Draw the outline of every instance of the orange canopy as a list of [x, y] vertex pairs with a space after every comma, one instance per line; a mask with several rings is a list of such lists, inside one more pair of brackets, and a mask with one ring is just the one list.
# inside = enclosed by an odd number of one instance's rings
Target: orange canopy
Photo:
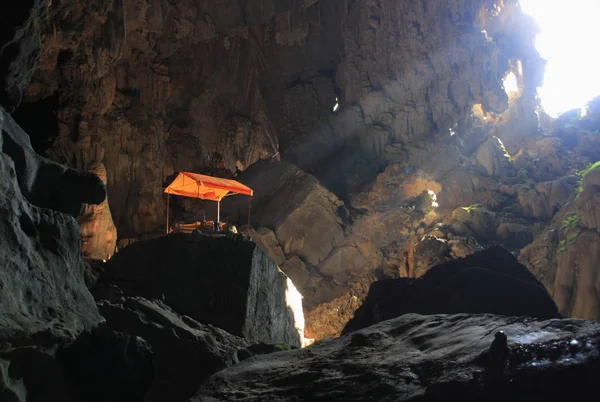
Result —
[[171, 184], [165, 189], [165, 193], [214, 201], [220, 201], [230, 193], [234, 193], [252, 196], [254, 191], [250, 188], [234, 180], [226, 179], [186, 172], [181, 172]]

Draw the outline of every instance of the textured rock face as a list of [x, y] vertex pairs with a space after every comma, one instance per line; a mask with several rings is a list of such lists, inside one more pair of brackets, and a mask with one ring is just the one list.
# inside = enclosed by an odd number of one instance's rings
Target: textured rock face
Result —
[[482, 313], [549, 318], [559, 317], [558, 310], [552, 299], [540, 282], [506, 250], [499, 247], [494, 247], [471, 255], [463, 259], [459, 259], [433, 267], [417, 280], [401, 279], [376, 282], [372, 284], [368, 296], [344, 329], [344, 334], [376, 323], [408, 313], [431, 314]]
[[[335, 98], [331, 75], [318, 73], [334, 68], [332, 52], [302, 50], [302, 54], [315, 60], [298, 63], [297, 54], [308, 42], [326, 49], [340, 34], [320, 25], [320, 20], [339, 13], [341, 7], [334, 4], [323, 12], [312, 2], [280, 2], [256, 0], [240, 3], [204, 1], [167, 2], [101, 0], [91, 5], [79, 0], [70, 0], [59, 3], [43, 3], [27, 11], [38, 24], [35, 32], [26, 34], [26, 40], [35, 43], [35, 57], [39, 59], [37, 73], [22, 97], [32, 105], [44, 99], [56, 99], [55, 116], [56, 134], [48, 154], [54, 159], [85, 170], [92, 161], [102, 161], [108, 170], [108, 185], [115, 224], [123, 235], [133, 237], [157, 230], [163, 222], [165, 210], [161, 190], [164, 180], [175, 171], [207, 171], [221, 163], [232, 171], [238, 166], [244, 168], [259, 159], [270, 157], [280, 150], [273, 122], [279, 119], [282, 93], [268, 94], [261, 88], [266, 84], [284, 88], [308, 71], [329, 86], [327, 111]], [[35, 70], [30, 68], [18, 88], [22, 90]], [[265, 70], [274, 68], [263, 83]], [[273, 66], [286, 67], [285, 74]]]
[[600, 190], [598, 186], [598, 169], [593, 169], [586, 174], [582, 181], [582, 192], [578, 195], [573, 195], [565, 205], [556, 215], [551, 223], [531, 244], [524, 248], [520, 255], [520, 259], [540, 280], [547, 287], [563, 315], [600, 321], [600, 289], [597, 265], [600, 254], [600, 237], [596, 220]]
[[[78, 174], [35, 155], [28, 145], [28, 138], [0, 108], [0, 219], [0, 259], [1, 263], [0, 276], [0, 303], [2, 310], [0, 321], [0, 340], [15, 345], [27, 343], [31, 336], [44, 334], [48, 339], [59, 338], [72, 339], [82, 331], [98, 324], [102, 320], [83, 281], [84, 264], [79, 251], [79, 234], [77, 224], [73, 217], [51, 210], [32, 205], [28, 200], [38, 201], [40, 207], [48, 207], [51, 196], [38, 193], [41, 187], [54, 186], [63, 180], [76, 180]], [[49, 179], [52, 183], [36, 185], [37, 180]], [[33, 189], [27, 194], [22, 189]], [[104, 189], [99, 185], [99, 189], [102, 194]]]
[[[596, 380], [592, 374], [599, 366], [598, 344], [600, 333], [598, 324], [575, 320], [542, 320], [486, 315], [422, 316], [410, 314], [340, 338], [322, 342], [302, 350], [278, 353], [252, 359], [216, 374], [203, 384], [193, 401], [300, 401], [344, 399], [350, 401], [378, 400], [385, 401], [405, 401], [419, 399], [442, 401], [468, 401], [489, 400], [522, 401], [541, 399], [549, 401], [558, 401], [571, 398], [588, 401], [595, 399]], [[503, 330], [508, 339], [508, 349], [505, 354], [490, 350], [497, 330]]]
[[187, 315], [200, 322], [214, 325], [251, 342], [261, 342], [302, 346], [303, 324], [298, 321], [295, 314], [301, 314], [302, 307], [299, 296], [288, 279], [255, 243], [246, 240], [241, 236], [205, 236], [198, 234], [173, 234], [162, 238], [137, 243], [121, 251], [110, 260], [103, 279], [104, 283], [114, 283], [123, 289], [125, 295], [161, 299], [178, 313]]
[[[337, 208], [342, 205], [335, 195], [323, 188], [315, 178], [303, 172], [296, 167], [287, 163], [263, 162], [255, 164], [238, 178], [252, 188], [256, 195], [251, 200], [251, 223], [272, 229], [285, 255], [295, 254], [315, 266], [325, 259], [332, 249], [339, 244], [344, 235], [341, 220], [337, 214]], [[243, 199], [232, 201], [232, 219], [242, 222], [247, 221], [248, 201]], [[228, 210], [224, 203], [224, 211]]]
[[[252, 163], [275, 156], [301, 169], [285, 168], [258, 180], [256, 194], [272, 198], [273, 202], [252, 205], [253, 222], [262, 247], [294, 280], [303, 294], [307, 311], [322, 305], [343, 311], [374, 277], [417, 277], [434, 264], [478, 250], [479, 244], [499, 242], [515, 251], [530, 243], [565, 203], [575, 187], [565, 177], [600, 158], [598, 139], [575, 129], [565, 116], [545, 135], [540, 131], [535, 94], [544, 66], [534, 47], [536, 27], [513, 0], [493, 4], [486, 0], [400, 2], [391, 0], [281, 2], [254, 0], [239, 3], [186, 0], [182, 2], [102, 0], [90, 5], [80, 0], [35, 4], [15, 20], [38, 22], [24, 25], [15, 45], [40, 68], [31, 67], [19, 70], [19, 62], [8, 68], [16, 77], [8, 86], [11, 99], [22, 92], [26, 105], [53, 104], [55, 132], [47, 155], [85, 170], [93, 160], [104, 162], [114, 223], [125, 243], [162, 233], [165, 212], [162, 185], [176, 171], [227, 172], [239, 167], [251, 176]], [[516, 74], [519, 96], [509, 98], [502, 83], [509, 70]], [[427, 205], [426, 189], [435, 192], [439, 209]], [[201, 219], [198, 209], [186, 208], [191, 220]], [[442, 222], [447, 228], [440, 232], [434, 227]], [[263, 186], [268, 179], [281, 182]], [[247, 223], [243, 212], [238, 223]]]
[[136, 335], [148, 341], [154, 354], [154, 380], [143, 401], [186, 401], [196, 390], [199, 383], [210, 375], [234, 364], [233, 356], [235, 351], [248, 345], [246, 341], [217, 328], [199, 323], [187, 316], [179, 315], [159, 301], [151, 301], [141, 298], [127, 298], [117, 303], [100, 302], [99, 307], [101, 313], [107, 320], [106, 326], [113, 330]]
[[2, 138], [2, 152], [13, 160], [17, 181], [22, 196], [30, 203], [40, 208], [47, 208], [77, 217], [80, 213], [84, 203], [100, 204], [106, 197], [106, 190], [97, 174], [80, 172], [49, 160], [35, 153], [31, 145], [29, 137], [0, 106], [0, 126]]
[[[83, 254], [88, 258], [102, 260], [107, 260], [114, 254], [117, 240], [117, 232], [114, 224], [112, 218], [107, 197], [100, 205], [86, 204], [81, 214], [78, 219], [80, 226], [82, 250]], [[101, 179], [103, 184], [106, 185], [106, 170], [104, 166], [101, 162], [94, 162], [90, 167], [90, 172], [94, 173]]]

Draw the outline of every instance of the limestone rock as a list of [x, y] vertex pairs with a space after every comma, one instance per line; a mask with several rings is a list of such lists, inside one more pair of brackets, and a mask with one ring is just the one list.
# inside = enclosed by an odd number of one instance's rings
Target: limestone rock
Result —
[[83, 203], [99, 204], [106, 198], [106, 190], [99, 177], [92, 173], [80, 172], [49, 160], [35, 153], [31, 145], [29, 137], [0, 106], [0, 128], [2, 139], [2, 152], [12, 159], [17, 180], [21, 193], [26, 200], [37, 207], [50, 209], [77, 217], [81, 211]]
[[432, 267], [444, 261], [449, 258], [450, 247], [447, 241], [438, 238], [434, 236], [425, 236], [422, 240], [417, 243], [415, 247], [415, 257], [416, 261], [414, 271], [414, 277], [420, 277]]
[[264, 227], [262, 227], [255, 231], [251, 230], [248, 234], [252, 240], [256, 242], [265, 252], [269, 257], [275, 261], [277, 265], [281, 267], [281, 266], [286, 260], [286, 258], [273, 231]]
[[236, 350], [247, 346], [247, 342], [213, 326], [201, 324], [187, 316], [177, 314], [159, 300], [152, 301], [141, 298], [127, 298], [116, 305], [105, 301], [98, 304], [101, 314], [107, 319], [106, 328], [134, 335], [146, 339], [152, 348], [154, 364], [154, 380], [148, 390], [144, 400], [149, 402], [154, 401], [186, 401], [194, 392], [201, 381], [210, 375], [234, 364], [233, 356]]
[[[136, 335], [112, 331], [102, 326], [80, 336], [72, 345], [59, 351], [57, 357], [68, 371], [74, 389], [79, 399], [92, 402], [141, 400], [148, 390], [154, 379], [153, 350], [146, 340]], [[52, 394], [47, 396], [55, 398]]]
[[[0, 341], [12, 343], [13, 347], [30, 343], [32, 337], [37, 336], [48, 342], [58, 339], [72, 339], [84, 330], [89, 329], [101, 322], [101, 318], [84, 283], [84, 263], [79, 250], [79, 235], [77, 223], [68, 215], [46, 208], [40, 208], [28, 202], [27, 195], [43, 207], [61, 205], [49, 203], [52, 199], [51, 194], [37, 193], [49, 186], [57, 186], [66, 176], [77, 177], [78, 173], [39, 157], [30, 147], [28, 137], [0, 107], [0, 237], [2, 241], [0, 245], [0, 304], [2, 311], [0, 315]], [[85, 196], [74, 193], [69, 205], [74, 206]], [[50, 183], [39, 183], [42, 189], [34, 184], [47, 178]], [[22, 189], [33, 191], [24, 193]]]
[[365, 302], [356, 312], [354, 318], [344, 327], [344, 334], [367, 326], [408, 313], [433, 314], [482, 313], [549, 318], [560, 317], [557, 307], [543, 285], [508, 251], [500, 247], [493, 247], [486, 250], [478, 252], [465, 258], [443, 263], [430, 269], [419, 279], [400, 279], [379, 281], [372, 284]]
[[448, 209], [452, 209], [464, 206], [472, 205], [474, 202], [474, 189], [473, 180], [469, 171], [465, 169], [457, 169], [444, 176], [441, 184], [443, 189], [438, 195], [438, 202], [441, 208]]
[[598, 279], [597, 261], [600, 256], [600, 235], [594, 230], [586, 230], [578, 225], [568, 230], [564, 225], [566, 213], [562, 211], [557, 217], [555, 222], [538, 235], [532, 243], [521, 251], [519, 258], [521, 262], [527, 266], [546, 287], [558, 306], [562, 315], [592, 320], [600, 320], [600, 290]]
[[208, 236], [193, 234], [172, 234], [160, 238], [135, 243], [116, 254], [109, 262], [101, 282], [118, 284], [126, 296], [137, 296], [153, 299], [161, 299], [177, 313], [188, 316], [202, 323], [214, 325], [234, 335], [243, 337], [249, 341], [301, 346], [303, 331], [301, 297], [289, 279], [278, 269], [276, 264], [255, 244], [237, 235], [220, 235]]
[[492, 239], [496, 236], [497, 222], [496, 214], [480, 204], [476, 204], [467, 207], [463, 207], [455, 209], [449, 218], [448, 227], [454, 233], [459, 235], [476, 237], [476, 239], [484, 241]]
[[518, 201], [521, 215], [525, 217], [541, 220], [549, 219], [552, 215], [552, 208], [550, 207], [549, 198], [545, 191], [540, 192], [536, 188], [534, 189], [523, 186], [519, 186], [517, 189], [518, 195]]
[[[255, 194], [252, 198], [251, 221], [256, 226], [269, 228], [273, 230], [278, 241], [286, 255], [296, 254], [309, 263], [316, 266], [327, 257], [333, 248], [339, 245], [344, 236], [341, 219], [336, 211], [343, 203], [334, 195], [321, 186], [314, 177], [303, 172], [294, 166], [283, 162], [262, 162], [255, 164], [238, 176], [239, 180], [253, 189]], [[234, 221], [247, 222], [248, 200], [232, 200], [223, 203], [223, 210], [230, 214]]]
[[583, 190], [577, 199], [577, 209], [583, 225], [587, 228], [592, 229], [596, 229], [600, 228], [600, 168], [596, 168], [586, 173], [583, 179]]
[[509, 172], [512, 166], [510, 157], [501, 141], [496, 137], [490, 137], [478, 149], [476, 155], [477, 162], [481, 165], [490, 176], [501, 176]]
[[308, 284], [310, 273], [301, 258], [296, 255], [291, 255], [286, 259], [284, 264], [280, 267], [286, 275], [290, 278], [301, 293], [304, 294], [305, 289]]
[[[464, 401], [497, 400], [521, 402], [538, 399], [554, 402], [570, 399], [591, 401], [597, 386], [596, 377], [590, 374], [600, 365], [597, 349], [600, 330], [599, 324], [578, 320], [545, 320], [487, 315], [442, 315], [424, 316], [409, 314], [340, 338], [317, 343], [308, 349], [277, 353], [258, 357], [215, 374], [203, 384], [191, 402], [210, 401], [217, 402], [235, 400], [253, 401], [324, 400], [342, 398], [347, 401], [383, 400], [408, 401], [419, 399], [442, 401]], [[499, 330], [503, 330], [508, 339], [505, 367], [496, 374], [491, 367], [489, 350]]]
[[503, 223], [500, 223], [497, 228], [497, 234], [502, 244], [509, 248], [521, 249], [533, 241], [534, 235], [532, 225], [527, 225], [519, 223], [507, 222]]
[[367, 261], [359, 249], [353, 246], [342, 246], [332, 250], [328, 257], [317, 266], [317, 270], [325, 277], [342, 279], [344, 275], [348, 275], [361, 269], [365, 265]]
[[[85, 257], [90, 259], [107, 260], [114, 254], [117, 240], [117, 231], [112, 219], [107, 196], [101, 204], [97, 205], [89, 204], [85, 204], [83, 211], [78, 220], [80, 225], [82, 250]], [[104, 165], [100, 162], [95, 162], [90, 166], [90, 171], [98, 176], [106, 186], [107, 174]]]

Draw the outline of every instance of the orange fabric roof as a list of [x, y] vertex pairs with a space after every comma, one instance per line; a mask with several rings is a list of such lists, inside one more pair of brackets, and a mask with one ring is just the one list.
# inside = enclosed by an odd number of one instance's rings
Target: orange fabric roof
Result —
[[221, 201], [224, 197], [230, 193], [236, 193], [251, 196], [254, 194], [252, 189], [234, 180], [226, 179], [186, 172], [181, 172], [176, 178], [163, 192], [167, 193], [182, 196], [202, 199], [214, 201]]

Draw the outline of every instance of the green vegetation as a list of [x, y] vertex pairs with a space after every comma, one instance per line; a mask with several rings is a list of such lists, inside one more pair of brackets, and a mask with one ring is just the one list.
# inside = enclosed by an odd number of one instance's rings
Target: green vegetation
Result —
[[483, 205], [478, 203], [477, 204], [473, 204], [469, 206], [465, 207], [460, 208], [470, 213], [473, 211], [476, 211], [488, 214], [495, 216], [495, 213], [491, 211]]
[[579, 178], [578, 182], [578, 186], [576, 190], [578, 196], [580, 195], [584, 188], [584, 177], [592, 170], [598, 167], [600, 167], [600, 161], [596, 161], [598, 162], [588, 164], [588, 166], [584, 169], [576, 173]]
[[565, 216], [562, 223], [560, 228], [563, 239], [559, 242], [557, 253], [560, 253], [567, 250], [569, 246], [575, 242], [581, 231], [581, 229], [579, 225], [580, 219], [579, 215], [575, 212], [571, 212]]
[[528, 171], [524, 168], [520, 168], [517, 173], [517, 178], [519, 182], [528, 186], [531, 187], [535, 185], [535, 183], [531, 177], [529, 177]]

